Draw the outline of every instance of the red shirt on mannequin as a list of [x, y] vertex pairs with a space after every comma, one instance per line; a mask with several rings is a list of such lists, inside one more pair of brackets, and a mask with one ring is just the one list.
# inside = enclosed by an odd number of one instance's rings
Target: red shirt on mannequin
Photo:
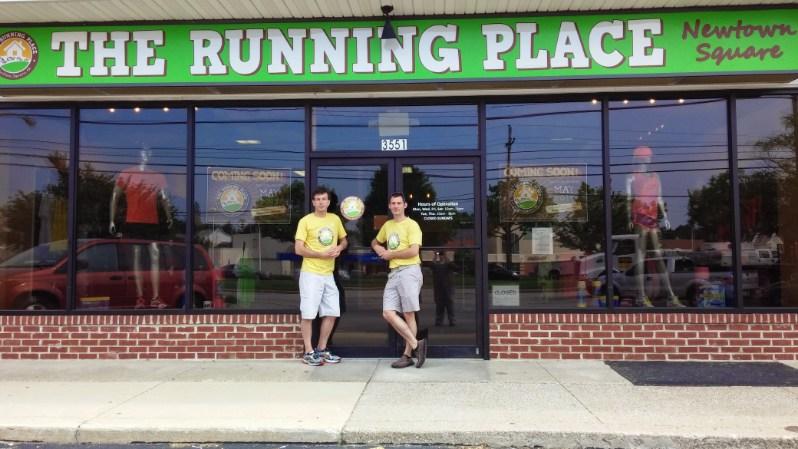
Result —
[[138, 167], [131, 167], [121, 172], [117, 178], [116, 184], [125, 194], [127, 203], [126, 222], [131, 223], [159, 224], [157, 205], [159, 193], [168, 186], [165, 176], [161, 174], [147, 169], [142, 170]]
[[661, 189], [660, 180], [656, 173], [632, 173], [631, 189], [633, 198], [632, 201], [632, 223], [646, 228], [653, 229], [658, 227], [658, 201]]

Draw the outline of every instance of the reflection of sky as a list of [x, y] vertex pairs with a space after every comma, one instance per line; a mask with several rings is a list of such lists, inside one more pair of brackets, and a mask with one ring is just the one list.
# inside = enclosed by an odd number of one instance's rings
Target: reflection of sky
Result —
[[788, 96], [738, 100], [736, 108], [737, 114], [738, 159], [740, 169], [746, 169], [747, 174], [756, 171], [768, 169], [774, 169], [775, 165], [769, 158], [783, 159], [796, 157], [794, 150], [784, 149], [772, 152], [766, 157], [761, 148], [756, 146], [757, 142], [788, 132], [782, 119], [790, 116], [793, 112], [792, 98]]
[[631, 156], [636, 146], [645, 145], [653, 150], [653, 158], [647, 169], [659, 174], [662, 187], [663, 200], [666, 204], [671, 227], [688, 224], [688, 192], [700, 190], [708, 185], [710, 178], [728, 171], [728, 151], [726, 119], [726, 101], [722, 99], [703, 99], [699, 100], [687, 100], [682, 103], [675, 101], [658, 101], [654, 104], [645, 101], [636, 101], [625, 104], [611, 101], [609, 122], [610, 136], [610, 160], [614, 192], [624, 194], [627, 176], [638, 166]]
[[304, 174], [305, 129], [303, 108], [239, 108], [200, 108], [196, 113], [196, 141], [195, 198], [201, 212], [207, 209], [207, 166], [216, 167], [259, 169], [290, 169], [292, 181], [303, 178]]
[[30, 192], [45, 189], [47, 185], [57, 181], [57, 172], [46, 156], [57, 152], [67, 158], [69, 154], [70, 122], [68, 110], [49, 109], [16, 110], [0, 110], [0, 175], [0, 206], [19, 192]]
[[425, 150], [478, 149], [478, 128], [477, 107], [473, 105], [449, 105], [444, 106], [319, 107], [313, 109], [314, 131], [314, 150], [327, 151], [380, 151], [381, 140], [378, 123], [379, 114], [386, 112], [406, 112], [409, 116], [409, 136], [384, 136], [388, 138], [408, 138], [408, 150]]
[[181, 219], [184, 219], [186, 204], [186, 184], [187, 141], [186, 110], [181, 108], [170, 109], [142, 108], [137, 112], [132, 109], [81, 109], [80, 114], [80, 148], [79, 155], [81, 167], [85, 169], [90, 165], [95, 172], [114, 177], [127, 168], [140, 165], [140, 150], [149, 149], [152, 154], [146, 166], [151, 170], [161, 173], [166, 177], [168, 185], [166, 190], [172, 205], [178, 210]]
[[511, 136], [514, 140], [511, 146], [512, 150], [509, 156], [509, 166], [574, 165], [588, 166], [588, 181], [591, 186], [598, 188], [601, 184], [601, 123], [600, 104], [594, 105], [588, 102], [573, 103], [515, 104], [487, 105], [487, 175], [489, 185], [494, 185], [504, 177], [504, 170], [508, 163], [507, 143]]

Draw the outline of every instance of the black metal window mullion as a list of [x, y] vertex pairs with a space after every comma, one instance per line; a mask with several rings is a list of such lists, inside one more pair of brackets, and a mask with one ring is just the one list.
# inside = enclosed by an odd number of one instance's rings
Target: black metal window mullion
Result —
[[614, 310], [613, 274], [612, 243], [612, 190], [610, 166], [609, 112], [609, 99], [605, 97], [602, 100], [601, 124], [602, 128], [602, 168], [604, 212], [604, 246], [606, 282], [605, 295], [605, 302], [608, 310]]
[[731, 190], [730, 188], [732, 219], [732, 236], [733, 240], [732, 249], [733, 282], [735, 294], [736, 306], [739, 309], [743, 308], [742, 271], [741, 242], [742, 235], [741, 228], [740, 193], [738, 162], [736, 109], [737, 96], [733, 95], [729, 95], [727, 102], [728, 149]]
[[[192, 311], [194, 307], [194, 248], [193, 244], [195, 231], [194, 226], [195, 203], [194, 198], [195, 194], [194, 190], [195, 158], [195, 122], [196, 110], [194, 106], [190, 105], [186, 108], [187, 130], [187, 157], [186, 162], [187, 166], [186, 187], [188, 202], [186, 209], [185, 234], [186, 260], [185, 280], [186, 284], [184, 299], [184, 311]], [[208, 300], [212, 301], [217, 292], [211, 291]]]
[[73, 105], [70, 109], [70, 140], [67, 188], [68, 207], [67, 220], [68, 251], [67, 270], [66, 311], [77, 309], [76, 285], [77, 268], [77, 222], [79, 159], [79, 131], [80, 109]]
[[[478, 307], [481, 303], [481, 311], [482, 325], [478, 327], [477, 331], [481, 340], [481, 347], [483, 351], [482, 358], [486, 360], [490, 358], [490, 337], [489, 332], [490, 326], [489, 322], [490, 300], [488, 293], [487, 247], [488, 242], [487, 231], [487, 217], [488, 213], [487, 202], [487, 185], [488, 181], [487, 172], [487, 121], [486, 104], [481, 100], [478, 104], [478, 142], [480, 154], [477, 168], [479, 172], [478, 176], [479, 182], [478, 186], [480, 199], [479, 207], [481, 208], [480, 221], [480, 231], [477, 237], [479, 241], [479, 264], [477, 268], [480, 272], [481, 285], [479, 285], [481, 293], [478, 297]], [[479, 296], [483, 299], [479, 301]]]
[[316, 175], [312, 174], [311, 163], [311, 159], [313, 131], [312, 108], [312, 104], [308, 103], [304, 106], [305, 112], [305, 155], [304, 153], [305, 160], [304, 195], [303, 208], [299, 212], [301, 216], [304, 216], [310, 205], [311, 181], [311, 177]]

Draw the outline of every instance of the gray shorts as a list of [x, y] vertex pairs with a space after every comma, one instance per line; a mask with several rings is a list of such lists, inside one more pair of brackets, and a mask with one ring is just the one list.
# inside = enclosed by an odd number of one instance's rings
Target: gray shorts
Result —
[[419, 264], [414, 264], [393, 269], [389, 274], [383, 297], [383, 310], [392, 310], [405, 313], [410, 312], [415, 312], [420, 310], [419, 296], [421, 288], [423, 284], [423, 277]]
[[339, 294], [332, 274], [326, 275], [321, 275], [314, 273], [301, 271], [299, 280], [300, 298], [300, 310], [302, 319], [310, 320], [315, 319], [317, 315], [321, 317], [329, 316], [340, 317]]

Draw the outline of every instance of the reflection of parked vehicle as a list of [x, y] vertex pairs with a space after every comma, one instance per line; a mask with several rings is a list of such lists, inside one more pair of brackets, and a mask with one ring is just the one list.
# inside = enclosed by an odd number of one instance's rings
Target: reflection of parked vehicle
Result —
[[[708, 278], [703, 278], [696, 273], [696, 266], [692, 259], [677, 256], [667, 257], [659, 258], [650, 258], [643, 261], [643, 272], [646, 295], [651, 298], [667, 299], [668, 293], [664, 283], [664, 276], [668, 276], [675, 295], [688, 305], [696, 305], [697, 296], [700, 292], [700, 287], [710, 282], [723, 284], [731, 280], [731, 272], [708, 272]], [[634, 298], [638, 297], [637, 266], [633, 265], [622, 274], [613, 275], [613, 286], [618, 289], [618, 293], [621, 298]], [[667, 273], [659, 272], [660, 262], [664, 263]]]
[[502, 265], [497, 263], [488, 263], [488, 276], [490, 280], [512, 280], [516, 281], [520, 279], [518, 273], [508, 269]]
[[[134, 308], [137, 297], [136, 279], [142, 282], [145, 297], [153, 297], [153, 280], [157, 279], [159, 299], [169, 307], [180, 307], [184, 301], [185, 285], [185, 244], [177, 242], [156, 242], [145, 240], [117, 239], [97, 239], [78, 241], [76, 292], [80, 307]], [[26, 309], [31, 310], [64, 308], [66, 300], [67, 272], [67, 244], [63, 240], [33, 247], [8, 259], [0, 265], [0, 309]], [[195, 303], [199, 308], [216, 297], [216, 278], [211, 261], [206, 251], [199, 245], [195, 245], [194, 262], [194, 291]], [[152, 244], [157, 245], [159, 260], [155, 266], [158, 270], [157, 275], [153, 275], [150, 257]], [[137, 251], [141, 259], [138, 264], [139, 270], [135, 270], [134, 255]]]

